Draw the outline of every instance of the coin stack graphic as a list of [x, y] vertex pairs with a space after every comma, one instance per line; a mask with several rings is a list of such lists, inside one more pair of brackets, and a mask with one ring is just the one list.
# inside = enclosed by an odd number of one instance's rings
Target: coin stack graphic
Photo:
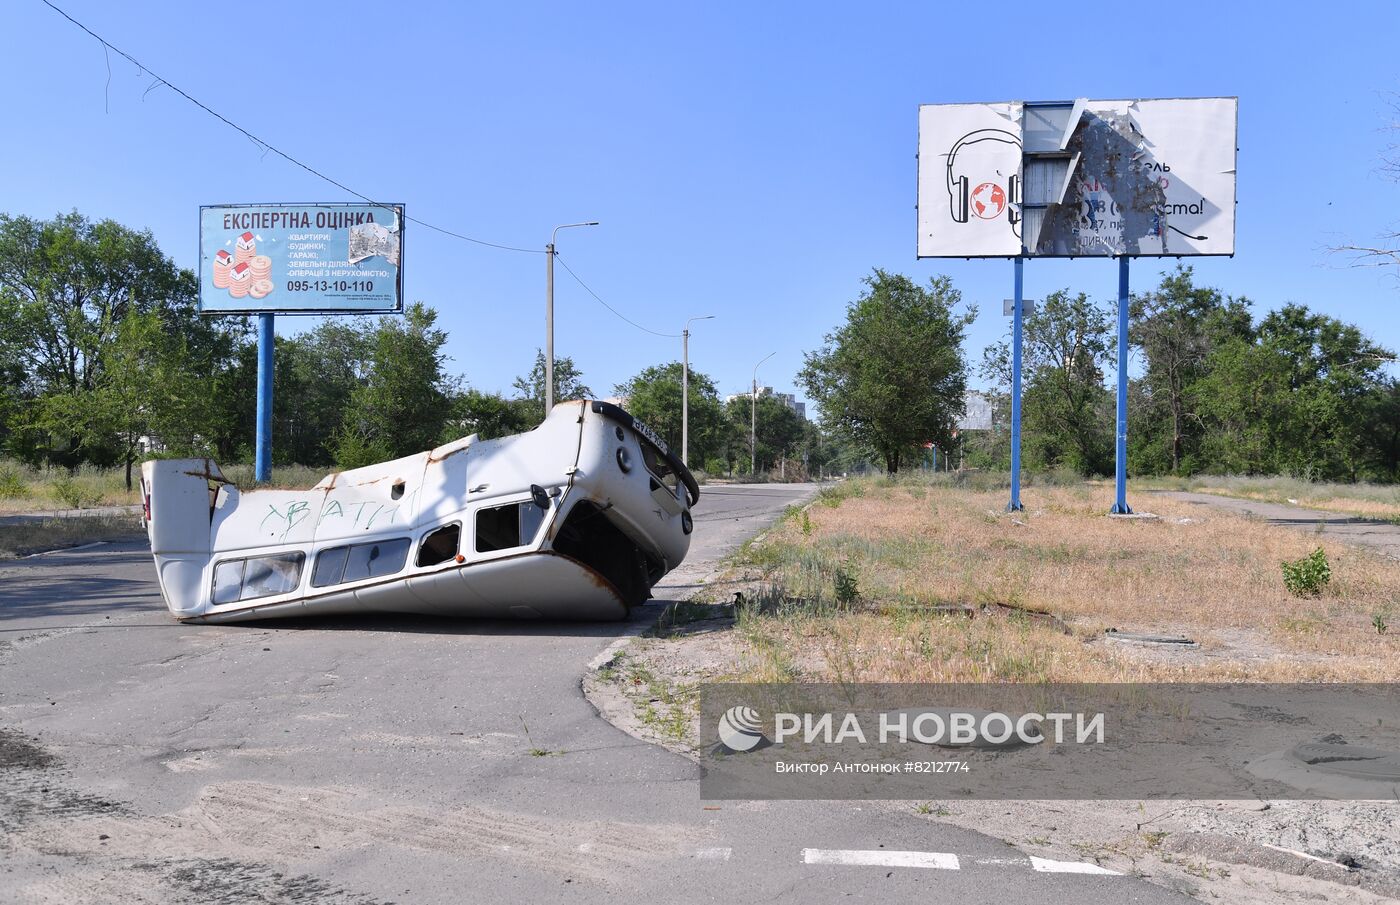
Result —
[[257, 254], [257, 237], [250, 231], [246, 231], [237, 237], [232, 255], [226, 250], [220, 250], [215, 254], [213, 264], [213, 282], [215, 287], [227, 289], [233, 298], [243, 298], [251, 295], [254, 299], [262, 299], [273, 292], [274, 285], [271, 279], [272, 261], [270, 256]]
[[260, 299], [271, 293], [273, 289], [273, 284], [270, 278], [272, 262], [270, 257], [263, 255], [255, 255], [249, 261], [252, 282], [249, 288], [249, 294], [255, 298]]
[[229, 288], [229, 272], [234, 262], [232, 256], [225, 250], [220, 250], [215, 256], [213, 264], [213, 283], [216, 288]]
[[229, 294], [235, 298], [243, 298], [249, 294], [252, 281], [251, 274], [251, 268], [247, 262], [239, 262], [232, 267], [229, 274]]

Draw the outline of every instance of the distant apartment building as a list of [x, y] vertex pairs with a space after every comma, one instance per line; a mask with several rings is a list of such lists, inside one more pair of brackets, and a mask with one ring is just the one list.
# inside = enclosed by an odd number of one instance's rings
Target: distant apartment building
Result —
[[[771, 386], [763, 386], [758, 389], [759, 398], [771, 396], [777, 399], [803, 419], [806, 419], [805, 403], [797, 400], [794, 394], [786, 393], [775, 393]], [[726, 403], [741, 399], [746, 400], [751, 399], [752, 393], [744, 393], [732, 394], [726, 397]]]

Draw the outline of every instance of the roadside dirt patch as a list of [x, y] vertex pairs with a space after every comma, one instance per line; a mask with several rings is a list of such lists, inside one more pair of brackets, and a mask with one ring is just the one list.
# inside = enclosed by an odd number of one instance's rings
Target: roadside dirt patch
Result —
[[1320, 902], [1379, 903], [1400, 899], [1400, 834], [1394, 802], [1316, 802], [1286, 801], [1171, 801], [879, 802], [879, 806], [988, 833], [1040, 857], [1089, 861], [1114, 870], [1139, 875], [1198, 899], [1241, 905]]

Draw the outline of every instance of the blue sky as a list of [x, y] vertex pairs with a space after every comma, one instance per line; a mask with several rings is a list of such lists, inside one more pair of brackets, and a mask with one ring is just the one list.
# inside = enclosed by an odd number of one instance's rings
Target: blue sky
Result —
[[[923, 279], [944, 272], [981, 313], [967, 340], [971, 359], [1006, 332], [1000, 304], [1012, 287], [1009, 261], [915, 261], [915, 148], [918, 104], [994, 100], [1239, 95], [1240, 105], [1237, 256], [1195, 261], [1198, 279], [1271, 309], [1293, 300], [1357, 324], [1392, 350], [1400, 346], [1396, 271], [1348, 269], [1325, 248], [1345, 241], [1368, 242], [1400, 222], [1400, 187], [1379, 172], [1400, 79], [1394, 54], [1397, 25], [1394, 3], [1277, 4], [1263, 17], [1242, 4], [1182, 3], [1128, 7], [1121, 16], [1049, 14], [1044, 4], [801, 4], [143, 3], [54, 0], [82, 22], [235, 122], [367, 196], [405, 203], [410, 215], [486, 240], [543, 249], [555, 224], [598, 219], [602, 226], [560, 233], [560, 257], [613, 306], [654, 331], [678, 334], [688, 316], [715, 314], [692, 333], [691, 362], [732, 393], [747, 386], [755, 361], [774, 351], [759, 380], [790, 391], [803, 359], [839, 321], [873, 266]], [[355, 200], [257, 146], [142, 74], [36, 0], [11, 0], [0, 40], [0, 73], [8, 87], [0, 211], [43, 217], [71, 209], [150, 230], [183, 267], [197, 265], [197, 207], [204, 203]], [[436, 307], [449, 334], [450, 368], [481, 388], [506, 391], [543, 343], [545, 257], [473, 246], [409, 224], [404, 259], [407, 297]], [[561, 270], [557, 274], [557, 353], [576, 359], [592, 389], [603, 394], [648, 364], [680, 358], [680, 341], [643, 333], [606, 312]], [[1027, 295], [1068, 287], [1107, 300], [1117, 291], [1114, 261], [1029, 262]], [[1146, 289], [1171, 262], [1136, 262], [1133, 287]], [[304, 329], [309, 318], [280, 318], [279, 333]]]

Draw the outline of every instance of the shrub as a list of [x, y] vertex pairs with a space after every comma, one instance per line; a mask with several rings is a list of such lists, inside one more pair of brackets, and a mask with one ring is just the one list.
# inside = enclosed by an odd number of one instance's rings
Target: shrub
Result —
[[28, 487], [23, 477], [18, 470], [10, 466], [2, 466], [0, 470], [0, 499], [18, 499], [28, 496]]
[[52, 495], [69, 508], [76, 509], [82, 509], [94, 506], [102, 501], [102, 492], [85, 483], [66, 477], [61, 477], [53, 482], [51, 486]]
[[1319, 546], [1310, 555], [1294, 561], [1283, 561], [1281, 565], [1285, 586], [1294, 597], [1315, 597], [1320, 595], [1331, 579], [1331, 569], [1324, 550]]
[[853, 567], [849, 562], [837, 567], [834, 573], [834, 589], [837, 602], [842, 606], [849, 606], [855, 603], [859, 598], [859, 591], [857, 579]]

